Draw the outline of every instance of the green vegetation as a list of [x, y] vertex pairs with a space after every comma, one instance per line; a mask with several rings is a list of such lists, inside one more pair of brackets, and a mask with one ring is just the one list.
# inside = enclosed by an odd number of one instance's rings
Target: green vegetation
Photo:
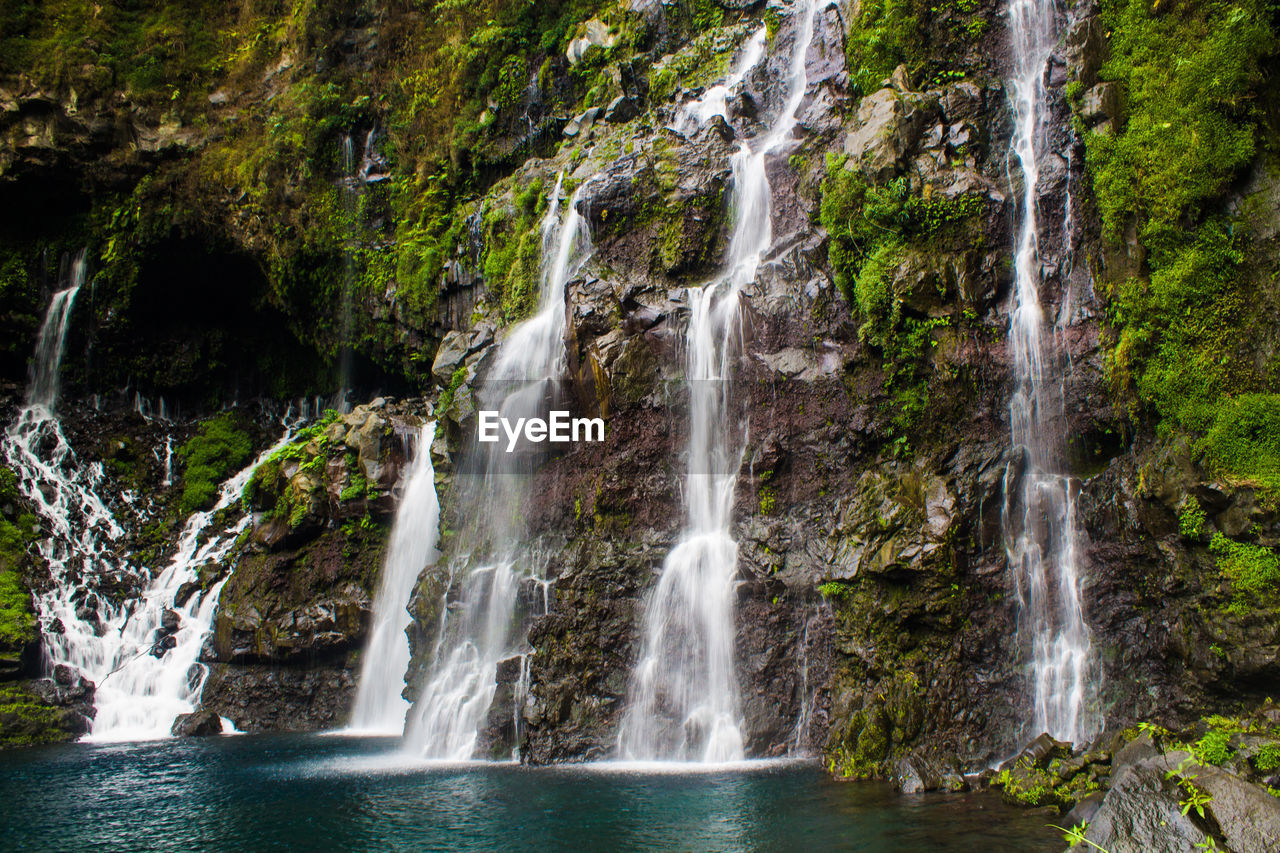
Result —
[[686, 49], [672, 56], [670, 60], [655, 68], [650, 80], [650, 95], [652, 100], [661, 101], [671, 98], [680, 87], [707, 85], [725, 76], [737, 44], [722, 38], [720, 32], [699, 30], [702, 34]]
[[[187, 157], [169, 157], [132, 191], [94, 197], [93, 229], [107, 245], [97, 271], [101, 313], [125, 318], [142, 262], [160, 241], [225, 234], [231, 216], [237, 243], [249, 249], [268, 280], [261, 300], [284, 313], [296, 339], [332, 358], [345, 348], [341, 295], [349, 288], [355, 308], [355, 350], [412, 378], [430, 358], [373, 317], [367, 306], [391, 303], [404, 324], [423, 329], [433, 322], [443, 266], [454, 254], [479, 198], [548, 139], [556, 117], [573, 109], [585, 80], [569, 72], [562, 54], [586, 21], [602, 10], [622, 37], [616, 51], [634, 50], [639, 17], [600, 0], [551, 0], [535, 3], [487, 0], [394, 4], [379, 12], [379, 42], [361, 49], [362, 63], [334, 62], [341, 33], [361, 32], [362, 13], [334, 0], [230, 6], [197, 0], [163, 4], [97, 4], [80, 0], [19, 0], [0, 9], [0, 73], [28, 72], [38, 84], [64, 98], [72, 90], [85, 115], [122, 94], [145, 123], [158, 121], [198, 140]], [[507, 315], [521, 317], [531, 302], [529, 263], [538, 246], [518, 232], [512, 246], [498, 245], [486, 271], [501, 270], [500, 293]], [[359, 148], [370, 128], [378, 129], [378, 148], [388, 165], [385, 180], [360, 187], [355, 204], [340, 187], [343, 136], [351, 135]], [[667, 11], [682, 28], [717, 25], [724, 14], [712, 0], [685, 0]], [[520, 106], [529, 87], [536, 87], [546, 127], [528, 128]], [[281, 396], [326, 385], [323, 376], [281, 377]], [[7, 253], [0, 256], [0, 289], [26, 278]], [[9, 319], [31, 325], [30, 314], [16, 311]]]
[[1255, 483], [1271, 496], [1280, 495], [1280, 394], [1244, 394], [1221, 400], [1217, 407], [1217, 415], [1204, 438], [1201, 446], [1222, 474]]
[[1083, 843], [1089, 847], [1102, 853], [1110, 853], [1106, 849], [1085, 837], [1088, 830], [1088, 821], [1075, 825], [1069, 829], [1053, 824], [1048, 824], [1049, 828], [1057, 829], [1063, 833], [1063, 840], [1067, 841], [1069, 848], [1073, 848]]
[[1228, 762], [1234, 753], [1234, 749], [1230, 745], [1231, 732], [1223, 729], [1211, 729], [1197, 743], [1195, 753], [1203, 763], [1220, 766]]
[[16, 653], [36, 638], [36, 620], [32, 607], [31, 595], [24, 578], [30, 560], [28, 553], [36, 537], [37, 521], [32, 514], [16, 509], [20, 504], [17, 477], [9, 468], [0, 466], [0, 506], [16, 507], [11, 519], [0, 515], [0, 653]]
[[1156, 10], [1142, 0], [1109, 0], [1101, 5], [1104, 22], [1111, 35], [1111, 55], [1100, 76], [1121, 83], [1126, 90], [1129, 115], [1122, 133], [1088, 135], [1089, 157], [1105, 235], [1119, 241], [1132, 216], [1144, 243], [1154, 248], [1182, 242], [1187, 235], [1181, 223], [1196, 218], [1254, 156], [1260, 108], [1255, 89], [1262, 82], [1266, 59], [1277, 47], [1268, 23], [1272, 6], [1265, 0], [1212, 0], [1208, 2], [1176, 2]]
[[856, 93], [862, 95], [874, 92], [899, 64], [907, 64], [909, 73], [920, 72], [924, 61], [920, 49], [922, 37], [921, 17], [927, 17], [930, 13], [926, 3], [916, 0], [867, 0], [856, 7], [858, 12], [846, 43], [847, 66], [850, 70], [850, 79]]
[[501, 307], [501, 317], [510, 324], [529, 315], [537, 305], [542, 255], [540, 223], [542, 213], [546, 206], [541, 181], [535, 181], [514, 193], [514, 212], [499, 200], [485, 211], [484, 222], [486, 251], [482, 267], [489, 285], [490, 300]]
[[964, 77], [966, 73], [962, 68], [947, 67], [946, 63], [961, 60], [970, 44], [988, 31], [989, 23], [978, 0], [947, 0], [931, 3], [924, 0], [866, 0], [859, 4], [846, 41], [846, 59], [853, 91], [857, 97], [877, 90], [899, 65], [904, 66], [910, 83], [937, 87]]
[[1061, 760], [1056, 758], [1046, 769], [1028, 764], [1024, 761], [1014, 768], [1002, 770], [991, 782], [992, 786], [1001, 789], [1006, 799], [1025, 806], [1041, 806], [1054, 805], [1067, 808], [1085, 795], [1100, 788], [1099, 783], [1086, 773], [1075, 773], [1065, 780], [1061, 779], [1057, 773]]
[[[0, 650], [19, 650], [34, 639], [36, 622], [31, 603], [31, 594], [17, 572], [6, 567], [0, 574]], [[7, 538], [8, 531], [0, 530], [0, 537]], [[0, 547], [7, 547], [7, 543], [0, 543]]]
[[[322, 521], [329, 515], [325, 506], [331, 487], [340, 486], [337, 496], [339, 503], [372, 498], [378, 494], [377, 484], [369, 480], [360, 466], [357, 454], [350, 451], [342, 441], [334, 439], [328, 430], [341, 416], [334, 410], [328, 410], [321, 420], [297, 432], [289, 443], [275, 451], [256, 467], [245, 486], [241, 499], [244, 510], [264, 513], [262, 521], [282, 521], [291, 532], [307, 524]], [[363, 518], [346, 520], [340, 528], [348, 539], [374, 529], [378, 523], [369, 515], [367, 507]], [[330, 463], [340, 461], [342, 466], [331, 468]]]
[[830, 581], [820, 584], [816, 589], [822, 597], [828, 600], [835, 601], [841, 601], [852, 598], [853, 593], [848, 584], [838, 581]]
[[1202, 535], [1207, 516], [1196, 497], [1188, 495], [1185, 499], [1179, 514], [1179, 531], [1181, 535], [1189, 539], [1199, 539]]
[[1261, 747], [1258, 752], [1253, 758], [1253, 765], [1261, 773], [1269, 774], [1280, 770], [1280, 743], [1270, 743]]
[[883, 778], [890, 772], [894, 761], [920, 732], [923, 724], [925, 694], [917, 675], [910, 671], [899, 671], [882, 681], [866, 705], [853, 711], [838, 723], [840, 733], [826, 753], [826, 764], [829, 772], [850, 779]]
[[369, 481], [359, 466], [354, 454], [347, 454], [347, 470], [351, 472], [349, 484], [339, 493], [339, 501], [347, 501], [372, 497], [376, 492], [376, 486]]
[[182, 493], [179, 502], [180, 511], [185, 515], [211, 507], [217, 497], [219, 484], [231, 473], [244, 465], [250, 458], [252, 451], [252, 441], [240, 416], [233, 411], [227, 411], [203, 423], [198, 434], [179, 447], [176, 456], [185, 463]]
[[1110, 368], [1117, 387], [1130, 393], [1134, 409], [1151, 409], [1165, 431], [1181, 430], [1205, 437], [1198, 447], [1221, 476], [1257, 483], [1273, 491], [1280, 486], [1280, 459], [1274, 427], [1280, 420], [1275, 371], [1260, 370], [1250, 348], [1259, 337], [1253, 330], [1275, 318], [1243, 230], [1221, 212], [1219, 199], [1257, 154], [1264, 106], [1259, 94], [1268, 64], [1273, 62], [1278, 41], [1270, 24], [1276, 8], [1270, 0], [1213, 0], [1205, 3], [1177, 2], [1160, 8], [1139, 0], [1108, 0], [1102, 4], [1103, 23], [1111, 35], [1111, 54], [1100, 75], [1121, 87], [1128, 113], [1086, 135], [1089, 168], [1106, 239], [1117, 248], [1128, 240], [1130, 258], [1145, 253], [1145, 265], [1106, 285], [1110, 320], [1117, 335]]
[[64, 712], [47, 704], [20, 684], [0, 685], [0, 746], [7, 747], [36, 745], [64, 741], [73, 737], [64, 724]]
[[74, 85], [83, 96], [114, 88], [126, 91], [136, 100], [158, 106], [194, 103], [204, 98], [207, 75], [216, 68], [230, 16], [226, 4], [204, 0], [144, 4], [124, 3], [95, 3], [88, 0], [13, 0], [0, 7], [0, 73], [27, 73], [43, 86]]
[[1212, 800], [1212, 796], [1193, 782], [1199, 776], [1194, 770], [1202, 764], [1193, 752], [1182, 760], [1178, 766], [1166, 772], [1165, 778], [1175, 781], [1183, 793], [1180, 803], [1181, 813], [1185, 816], [1194, 810], [1201, 820], [1205, 819], [1205, 808]]
[[932, 317], [907, 310], [906, 299], [914, 295], [902, 292], [893, 274], [913, 247], [927, 253], [941, 239], [963, 240], [970, 224], [985, 210], [985, 201], [975, 194], [951, 198], [933, 195], [931, 187], [914, 188], [909, 177], [900, 177], [883, 186], [874, 186], [860, 173], [846, 169], [846, 157], [829, 155], [819, 216], [830, 237], [828, 256], [837, 286], [856, 304], [863, 322], [859, 330], [860, 338], [882, 351], [886, 393], [890, 395], [895, 431], [904, 438], [929, 406], [928, 357], [935, 344], [934, 331], [951, 323], [949, 316]]
[[1229, 612], [1241, 615], [1260, 609], [1269, 609], [1274, 606], [1280, 591], [1280, 555], [1265, 546], [1232, 540], [1217, 532], [1210, 541], [1210, 550], [1216, 555], [1219, 568], [1223, 575], [1230, 580], [1233, 590], [1233, 600], [1228, 608]]
[[465, 383], [468, 371], [464, 364], [456, 368], [451, 376], [448, 386], [441, 393], [434, 408], [438, 416], [438, 423], [443, 429], [444, 419], [443, 415], [451, 408], [457, 391]]

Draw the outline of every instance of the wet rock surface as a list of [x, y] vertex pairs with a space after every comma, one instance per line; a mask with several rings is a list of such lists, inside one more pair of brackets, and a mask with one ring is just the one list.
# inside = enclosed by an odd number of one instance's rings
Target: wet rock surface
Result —
[[342, 724], [353, 700], [358, 656], [366, 638], [395, 501], [390, 493], [407, 458], [406, 436], [420, 427], [421, 402], [379, 399], [307, 429], [275, 459], [261, 466], [250, 485], [253, 505], [262, 508], [244, 544], [230, 555], [230, 574], [220, 596], [218, 611], [200, 659], [212, 668], [203, 693], [203, 706], [231, 719], [240, 730], [313, 730]]
[[215, 714], [207, 710], [201, 710], [188, 714], [181, 715], [173, 722], [172, 735], [179, 737], [206, 737], [220, 734], [224, 731], [221, 719]]
[[[1008, 449], [1010, 230], [1019, 189], [1009, 178], [1008, 27], [1000, 5], [981, 1], [972, 31], [949, 8], [929, 17], [923, 35], [945, 64], [899, 68], [869, 83], [845, 59], [863, 21], [857, 3], [819, 9], [796, 137], [769, 159], [774, 242], [742, 297], [742, 357], [735, 366], [734, 403], [749, 428], [734, 501], [738, 558], [735, 655], [749, 755], [818, 754], [835, 776], [892, 778], [906, 792], [960, 789], [968, 771], [1017, 754], [1000, 786], [1011, 798], [1074, 809], [1108, 850], [1174, 848], [1213, 838], [1238, 850], [1275, 846], [1253, 731], [1234, 734], [1237, 765], [1202, 773], [1216, 803], [1203, 818], [1181, 815], [1182, 783], [1166, 777], [1171, 745], [1112, 736], [1143, 719], [1178, 728], [1218, 710], [1250, 708], [1275, 690], [1280, 629], [1265, 614], [1238, 614], [1210, 545], [1217, 533], [1272, 547], [1280, 540], [1280, 516], [1251, 483], [1227, 482], [1202, 466], [1192, 443], [1169, 439], [1116, 409], [1104, 287], [1142, 274], [1148, 261], [1135, 236], [1104, 249], [1088, 195], [1079, 125], [1114, 133], [1131, 106], [1101, 73], [1110, 37], [1091, 3], [1070, 10], [1046, 79], [1052, 92], [1040, 187], [1043, 306], [1061, 363], [1070, 470], [1082, 528], [1086, 607], [1103, 688], [1087, 707], [1112, 734], [1076, 750], [1032, 738], [1027, 646], [1004, 544], [1005, 496], [1024, 474], [1025, 458]], [[343, 245], [380, 258], [407, 244], [419, 247], [356, 291], [358, 358], [368, 386], [410, 387], [434, 396], [444, 428], [432, 448], [447, 516], [487, 369], [531, 293], [505, 291], [509, 263], [490, 262], [498, 236], [537, 250], [537, 233], [513, 234], [521, 203], [532, 222], [559, 174], [592, 228], [595, 256], [567, 285], [564, 398], [574, 414], [606, 418], [606, 441], [553, 453], [533, 475], [525, 518], [549, 579], [545, 600], [527, 591], [530, 692], [521, 704], [508, 660], [480, 738], [482, 752], [543, 764], [613, 755], [646, 600], [681, 529], [688, 398], [681, 385], [692, 288], [721, 274], [732, 221], [733, 153], [780, 111], [794, 30], [795, 4], [717, 3], [728, 15], [710, 33], [692, 32], [675, 4], [632, 2], [619, 17], [578, 22], [542, 68], [490, 69], [506, 86], [443, 161], [469, 181], [443, 241], [399, 225], [380, 189], [364, 197], [367, 232], [288, 256], [268, 231], [311, 236], [335, 225], [310, 212], [285, 226], [262, 213], [301, 208], [302, 178], [262, 163], [272, 192], [261, 200], [160, 175], [151, 186], [194, 209], [147, 227], [176, 241], [149, 245], [136, 282], [103, 278], [93, 307], [76, 316], [66, 381], [87, 399], [63, 415], [73, 446], [106, 467], [113, 511], [140, 529], [124, 492], [152, 494], [169, 506], [121, 547], [160, 565], [181, 525], [156, 450], [168, 429], [180, 444], [193, 427], [149, 421], [133, 375], [206, 405], [203, 367], [265, 338], [305, 338], [308, 373], [288, 386], [329, 387], [338, 332], [331, 298], [350, 270]], [[246, 497], [256, 521], [235, 554], [180, 592], [178, 604], [227, 577], [202, 661], [210, 668], [203, 708], [248, 731], [337, 727], [345, 720], [405, 454], [399, 431], [419, 425], [426, 407], [381, 398], [333, 420], [262, 470]], [[405, 21], [348, 20], [315, 57], [282, 56], [203, 95], [216, 119], [188, 127], [165, 110], [115, 106], [19, 80], [0, 83], [0, 180], [7, 198], [30, 197], [55, 170], [76, 170], [116, 192], [145, 170], [180, 162], [236, 125], [238, 103], [270, 104], [316, 69], [373, 69]], [[840, 178], [861, 191], [859, 210], [906, 199], [948, 223], [888, 254], [879, 282], [896, 319], [913, 324], [912, 352], [870, 329], [856, 280], [838, 285], [822, 205]], [[32, 683], [39, 647], [13, 645], [0, 656], [2, 675], [68, 733], [87, 728], [93, 688], [65, 676]], [[411, 606], [413, 659], [406, 696], [418, 690], [451, 589], [445, 562], [423, 574]], [[769, 55], [726, 100], [726, 115], [691, 128], [678, 111], [725, 75], [738, 45], [766, 25]], [[216, 258], [220, 281], [249, 282], [227, 305], [161, 299], [215, 288], [169, 286], [181, 255]], [[74, 602], [87, 621], [139, 592], [139, 578], [95, 577]], [[6, 417], [19, 400], [27, 350], [6, 362]], [[355, 182], [332, 163], [289, 154], [324, 175], [326, 194]], [[200, 334], [129, 302], [130, 287], [192, 322]], [[235, 362], [246, 396], [265, 387], [262, 365]], [[1247, 181], [1263, 207], [1276, 193], [1262, 164]], [[48, 266], [30, 286], [28, 313], [57, 284]], [[51, 206], [76, 208], [81, 190], [49, 185]], [[380, 184], [390, 161], [373, 144], [365, 176]], [[1195, 532], [1180, 522], [1192, 496], [1206, 516]], [[376, 126], [388, 117], [352, 106], [348, 121]], [[14, 319], [15, 340], [35, 336], [36, 316]], [[1254, 238], [1274, 240], [1274, 216], [1257, 217]], [[255, 412], [257, 448], [276, 420]], [[1079, 84], [1075, 116], [1062, 92]], [[164, 327], [164, 345], [136, 333]]]

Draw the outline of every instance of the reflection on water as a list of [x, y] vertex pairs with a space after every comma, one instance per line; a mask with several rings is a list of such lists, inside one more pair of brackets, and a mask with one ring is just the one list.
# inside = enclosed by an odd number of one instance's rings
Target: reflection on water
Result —
[[0, 824], [5, 827], [5, 847], [245, 851], [297, 849], [401, 850], [660, 849], [696, 850], [1025, 851], [1061, 849], [1045, 818], [1013, 809], [988, 796], [898, 796], [881, 785], [832, 783], [811, 765], [786, 762], [725, 771], [681, 774], [646, 768], [580, 767], [528, 768], [514, 765], [434, 764], [407, 758], [394, 739], [353, 739], [292, 735], [110, 745], [79, 744], [14, 751], [0, 755]]

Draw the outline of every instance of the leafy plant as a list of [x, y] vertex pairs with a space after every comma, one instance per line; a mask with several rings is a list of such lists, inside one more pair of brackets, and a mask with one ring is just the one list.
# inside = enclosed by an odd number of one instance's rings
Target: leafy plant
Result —
[[823, 598], [834, 601], [842, 601], [851, 598], [853, 594], [852, 591], [847, 584], [837, 581], [829, 581], [821, 584], [817, 587], [818, 592]]
[[1219, 568], [1224, 577], [1230, 580], [1233, 590], [1233, 600], [1228, 609], [1232, 613], [1243, 614], [1255, 609], [1263, 602], [1274, 600], [1280, 585], [1280, 556], [1270, 549], [1262, 546], [1230, 539], [1219, 532], [1214, 535], [1210, 542], [1210, 551], [1216, 555]]
[[1261, 747], [1252, 760], [1254, 766], [1260, 773], [1272, 773], [1280, 769], [1280, 743], [1268, 743]]
[[1197, 743], [1196, 753], [1201, 762], [1214, 765], [1224, 765], [1235, 752], [1230, 745], [1230, 733], [1222, 730], [1210, 730]]
[[1277, 47], [1270, 0], [1230, 0], [1154, 5], [1142, 0], [1103, 0], [1100, 16], [1110, 39], [1110, 56], [1100, 74], [1121, 91], [1126, 113], [1085, 136], [1088, 166], [1106, 240], [1118, 247], [1126, 241], [1143, 256], [1142, 271], [1104, 284], [1115, 341], [1108, 366], [1118, 390], [1130, 395], [1131, 411], [1154, 413], [1164, 431], [1181, 431], [1204, 437], [1199, 447], [1219, 475], [1280, 488], [1280, 453], [1277, 449], [1274, 375], [1259, 367], [1252, 331], [1271, 321], [1267, 300], [1255, 290], [1253, 266], [1242, 229], [1224, 214], [1219, 199], [1256, 157], [1265, 100], [1260, 96]]
[[229, 410], [203, 423], [198, 433], [177, 449], [176, 455], [184, 462], [183, 489], [179, 502], [181, 510], [185, 515], [211, 507], [216, 499], [219, 484], [232, 471], [244, 465], [252, 453], [252, 441], [235, 413]]
[[1185, 816], [1194, 810], [1201, 819], [1205, 819], [1205, 808], [1212, 800], [1212, 795], [1195, 785], [1194, 781], [1199, 775], [1190, 771], [1194, 768], [1200, 766], [1200, 761], [1192, 751], [1182, 759], [1177, 766], [1166, 772], [1165, 778], [1177, 780], [1177, 784], [1183, 790], [1183, 796], [1180, 801], [1181, 813]]
[[1205, 807], [1213, 800], [1212, 795], [1197, 786], [1189, 779], [1184, 779], [1179, 783], [1184, 792], [1184, 797], [1180, 800], [1181, 812], [1184, 816], [1194, 810], [1201, 819], [1205, 819]]
[[1088, 822], [1083, 822], [1068, 829], [1052, 824], [1047, 825], [1051, 828], [1059, 830], [1063, 833], [1064, 840], [1068, 842], [1069, 847], [1073, 848], [1083, 843], [1094, 849], [1103, 853], [1110, 853], [1106, 849], [1085, 837], [1088, 826]]
[[1198, 539], [1202, 534], [1206, 519], [1206, 515], [1198, 500], [1193, 496], [1187, 496], [1179, 514], [1179, 530], [1182, 536], [1191, 539]]

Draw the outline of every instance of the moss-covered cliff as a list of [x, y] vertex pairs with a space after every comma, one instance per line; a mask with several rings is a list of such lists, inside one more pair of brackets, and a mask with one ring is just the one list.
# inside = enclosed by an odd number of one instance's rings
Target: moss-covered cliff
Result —
[[[575, 411], [608, 419], [607, 441], [555, 455], [537, 472], [524, 518], [555, 582], [547, 613], [532, 620], [531, 694], [524, 708], [495, 707], [484, 745], [540, 763], [612, 754], [645, 595], [678, 533], [684, 404], [677, 398], [689, 288], [718, 270], [728, 241], [732, 152], [776, 111], [796, 12], [789, 2], [369, 2], [361, 4], [10, 4], [0, 56], [0, 371], [16, 387], [64, 250], [90, 245], [94, 295], [77, 303], [66, 363], [71, 395], [122, 409], [140, 392], [201, 412], [238, 398], [332, 394], [346, 378], [364, 400], [376, 389], [431, 398], [442, 424], [437, 444], [447, 557], [467, 519], [451, 497], [465, 463], [478, 388], [507, 329], [535, 307], [542, 250], [539, 223], [559, 174], [591, 227], [596, 253], [567, 289], [566, 395]], [[1030, 741], [1025, 644], [1004, 543], [1007, 479], [1020, 477], [1020, 457], [1009, 448], [1011, 229], [1019, 187], [1010, 182], [1007, 29], [1000, 4], [978, 0], [943, 5], [869, 0], [819, 11], [794, 147], [770, 161], [774, 243], [744, 301], [744, 350], [735, 385], [751, 426], [734, 508], [740, 551], [736, 647], [750, 754], [819, 751], [832, 773], [947, 784]], [[1086, 614], [1102, 678], [1089, 710], [1117, 731], [1146, 719], [1181, 728], [1210, 713], [1247, 713], [1277, 689], [1275, 605], [1280, 601], [1280, 387], [1276, 279], [1280, 255], [1276, 4], [1259, 2], [1104, 3], [1067, 7], [1044, 82], [1051, 111], [1040, 184], [1042, 296], [1062, 366], [1068, 467], [1085, 537]], [[399, 450], [378, 414], [324, 424], [260, 470], [245, 497], [261, 515], [222, 594], [205, 703], [247, 728], [323, 727], [340, 721], [381, 552]], [[679, 104], [723, 76], [741, 42], [763, 25], [770, 51], [718, 120], [695, 131], [674, 127]], [[217, 476], [206, 463], [249, 452], [206, 423], [184, 458], [165, 518], [194, 509]], [[419, 580], [410, 691], [427, 666], [449, 579], [436, 567]], [[109, 472], [125, 482], [131, 457], [120, 449]]]

